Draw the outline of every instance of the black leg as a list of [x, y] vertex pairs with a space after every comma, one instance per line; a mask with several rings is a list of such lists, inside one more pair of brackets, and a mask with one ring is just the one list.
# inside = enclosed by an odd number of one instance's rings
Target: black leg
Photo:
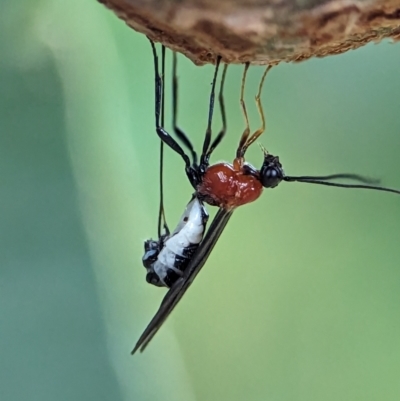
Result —
[[204, 140], [202, 152], [200, 160], [200, 169], [202, 173], [206, 166], [205, 159], [206, 159], [211, 140], [212, 128], [212, 120], [214, 107], [215, 93], [215, 86], [219, 67], [221, 59], [221, 56], [218, 56], [217, 58], [215, 70], [213, 79], [212, 83], [212, 87], [210, 95], [209, 108], [208, 122]]
[[[155, 79], [155, 122], [156, 130], [160, 123], [159, 121], [160, 117], [160, 108], [162, 113], [161, 117], [162, 123], [164, 119], [164, 102], [161, 107], [160, 101], [162, 101], [160, 77], [158, 71], [158, 58], [154, 42], [149, 38], [152, 49], [154, 65]], [[159, 172], [159, 183], [160, 199], [158, 221], [158, 237], [161, 238], [161, 230], [162, 224], [168, 230], [165, 219], [164, 209], [163, 202], [163, 174], [164, 152], [164, 143], [161, 139], [160, 144], [160, 149]], [[166, 53], [163, 52], [162, 56], [164, 57]], [[164, 64], [164, 59], [163, 59], [161, 64]]]
[[237, 150], [236, 155], [237, 158], [241, 158], [243, 157], [245, 152], [245, 148], [244, 148], [250, 133], [250, 129], [248, 116], [246, 107], [244, 99], [244, 92], [247, 73], [250, 64], [247, 62], [245, 66], [242, 78], [241, 90], [240, 103], [245, 122], [245, 128], [242, 135], [240, 139], [239, 145]]
[[[170, 231], [168, 226], [166, 220], [164, 205], [163, 176], [164, 154], [164, 142], [160, 140], [160, 152], [159, 175], [159, 187], [160, 199], [158, 221], [158, 236], [160, 239], [162, 234], [161, 231], [163, 227], [165, 235], [169, 235]], [[164, 126], [165, 116], [165, 84], [164, 86], [165, 78], [165, 46], [162, 46], [161, 76], [162, 84], [161, 112], [161, 126]]]
[[152, 48], [154, 60], [155, 76], [155, 83], [156, 87], [155, 94], [156, 99], [155, 101], [156, 109], [155, 113], [156, 125], [156, 130], [157, 134], [161, 140], [182, 157], [185, 163], [185, 170], [193, 186], [197, 185], [196, 184], [196, 173], [193, 169], [191, 165], [190, 160], [182, 148], [170, 135], [160, 124], [160, 117], [161, 101], [163, 96], [162, 91], [163, 91], [161, 78], [159, 74], [158, 65], [158, 59], [157, 54], [154, 43], [149, 38]]
[[208, 167], [209, 161], [209, 159], [212, 153], [219, 144], [225, 135], [226, 131], [226, 114], [225, 109], [223, 92], [225, 79], [227, 70], [228, 64], [225, 64], [224, 67], [220, 85], [219, 98], [220, 109], [222, 122], [222, 127], [216, 138], [215, 138], [210, 147], [205, 158], [205, 163]]
[[173, 111], [173, 128], [176, 135], [181, 141], [189, 150], [191, 154], [192, 158], [192, 165], [197, 167], [197, 155], [191, 142], [187, 136], [177, 125], [177, 117], [178, 95], [178, 89], [177, 66], [177, 56], [175, 52], [173, 52], [173, 80], [172, 84], [173, 96], [173, 103], [172, 107]]
[[161, 87], [160, 78], [158, 70], [158, 58], [154, 42], [150, 39], [149, 39], [152, 49], [154, 63], [155, 81], [155, 124], [157, 128], [159, 126], [160, 112], [161, 104], [160, 106], [161, 98], [161, 92], [160, 94]]

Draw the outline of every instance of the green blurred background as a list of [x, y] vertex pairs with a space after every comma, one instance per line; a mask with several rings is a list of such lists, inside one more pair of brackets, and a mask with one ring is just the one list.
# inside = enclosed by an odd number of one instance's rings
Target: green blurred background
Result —
[[[237, 210], [200, 276], [143, 355], [129, 356], [129, 352], [160, 303], [164, 291], [147, 285], [141, 261], [143, 240], [156, 234], [157, 206], [158, 142], [153, 125], [153, 70], [149, 43], [94, 0], [71, 0], [67, 2], [2, 0], [0, 20], [0, 172], [1, 229], [0, 234], [0, 401], [93, 400], [307, 400], [398, 400], [400, 396], [400, 198], [390, 194], [283, 183], [278, 189], [266, 191], [258, 202]], [[349, 171], [382, 178], [385, 185], [399, 188], [400, 112], [400, 47], [386, 42], [334, 57], [275, 67], [268, 76], [263, 93], [268, 128], [261, 141], [273, 154], [279, 154], [288, 175], [319, 174]], [[199, 148], [206, 124], [208, 94], [213, 70], [211, 66], [199, 68], [180, 56], [179, 69], [181, 89], [179, 122]], [[238, 104], [241, 65], [229, 68], [226, 88], [228, 135], [212, 160], [231, 160], [244, 125]], [[181, 158], [167, 151], [166, 172], [166, 211], [171, 226], [177, 221], [192, 191], [185, 177]], [[247, 100], [253, 129], [260, 125], [253, 100], [263, 68], [253, 67], [248, 74]], [[257, 145], [249, 151], [248, 160], [258, 166], [263, 158]], [[215, 131], [221, 126], [216, 113]]]

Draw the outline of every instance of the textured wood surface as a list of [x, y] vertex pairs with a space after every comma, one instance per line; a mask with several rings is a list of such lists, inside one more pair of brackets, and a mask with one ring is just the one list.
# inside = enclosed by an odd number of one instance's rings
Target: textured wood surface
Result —
[[342, 53], [348, 50], [357, 48], [372, 41], [379, 41], [385, 38], [400, 39], [400, 0], [337, 0], [331, 1], [315, 0], [131, 0], [98, 0], [112, 10], [131, 27], [174, 50], [184, 54], [197, 64], [213, 63], [217, 55], [221, 55], [226, 63], [241, 63], [249, 61], [253, 64], [277, 63], [281, 61], [299, 61], [310, 58]]

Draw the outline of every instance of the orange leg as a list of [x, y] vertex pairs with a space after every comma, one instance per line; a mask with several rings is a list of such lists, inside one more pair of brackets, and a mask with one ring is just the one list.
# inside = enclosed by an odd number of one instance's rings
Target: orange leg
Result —
[[262, 123], [260, 128], [255, 131], [251, 136], [242, 146], [242, 149], [243, 157], [248, 147], [260, 137], [265, 130], [265, 118], [262, 105], [261, 102], [261, 93], [265, 78], [267, 74], [272, 67], [272, 65], [269, 65], [266, 69], [261, 79], [258, 92], [255, 98], [256, 104], [260, 118]]
[[243, 156], [245, 152], [245, 146], [249, 136], [250, 132], [249, 121], [247, 113], [246, 106], [244, 100], [244, 91], [247, 72], [250, 64], [246, 62], [242, 78], [241, 91], [240, 103], [244, 117], [246, 126], [244, 131], [241, 137], [238, 148], [236, 153], [236, 157], [239, 158], [243, 157]]

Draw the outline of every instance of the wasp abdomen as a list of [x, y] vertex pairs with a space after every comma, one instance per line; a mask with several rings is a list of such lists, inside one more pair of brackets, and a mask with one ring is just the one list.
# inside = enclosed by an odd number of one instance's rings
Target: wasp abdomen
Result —
[[163, 286], [170, 287], [183, 273], [188, 264], [191, 257], [203, 239], [206, 224], [208, 219], [208, 215], [203, 205], [199, 199], [195, 197], [188, 204], [176, 228], [170, 235], [161, 237], [158, 241], [150, 240], [145, 241], [145, 254], [143, 258], [143, 264], [147, 270], [147, 281], [157, 286]]

